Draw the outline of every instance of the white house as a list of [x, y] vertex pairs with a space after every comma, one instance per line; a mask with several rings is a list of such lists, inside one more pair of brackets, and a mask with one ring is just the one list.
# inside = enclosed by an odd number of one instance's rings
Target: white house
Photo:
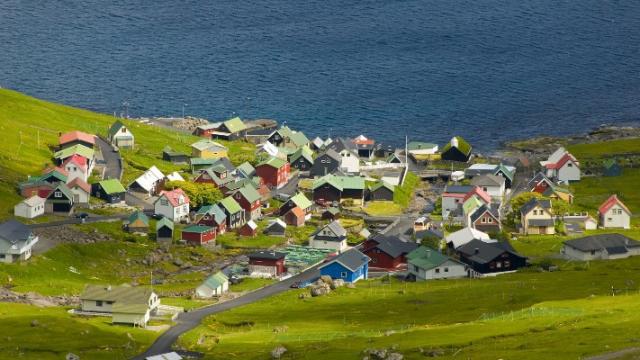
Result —
[[38, 242], [38, 237], [33, 233], [29, 227], [15, 220], [10, 220], [0, 224], [0, 262], [9, 263], [29, 259], [31, 256], [31, 251], [34, 244]]
[[466, 227], [462, 229], [452, 233], [446, 236], [445, 241], [451, 248], [455, 249], [466, 244], [475, 239], [490, 243], [491, 242], [497, 242], [494, 240], [492, 240], [488, 234], [470, 227]]
[[73, 199], [74, 203], [83, 204], [88, 204], [90, 200], [91, 190], [91, 185], [79, 178], [75, 178], [66, 184], [73, 195]]
[[67, 182], [79, 177], [81, 180], [86, 182], [90, 175], [89, 170], [89, 165], [87, 159], [77, 154], [75, 154], [63, 161], [63, 166], [62, 166], [67, 173]]
[[614, 194], [607, 199], [598, 209], [599, 217], [599, 225], [603, 228], [617, 228], [630, 229], [630, 224], [631, 212], [619, 198]]
[[491, 200], [496, 203], [501, 204], [504, 198], [505, 194], [505, 178], [501, 176], [497, 175], [489, 174], [477, 176], [471, 180], [471, 184], [479, 187], [491, 196]]
[[155, 214], [161, 215], [174, 222], [179, 222], [188, 219], [189, 215], [189, 210], [190, 200], [183, 190], [178, 188], [170, 191], [162, 191], [154, 204]]
[[468, 276], [468, 268], [466, 264], [450, 258], [433, 249], [424, 246], [420, 246], [407, 255], [407, 269], [409, 274], [419, 281], [424, 280], [459, 278]]
[[565, 257], [570, 259], [583, 261], [600, 260], [608, 260], [626, 258], [632, 256], [640, 255], [640, 242], [634, 240], [620, 234], [599, 234], [565, 241], [561, 250], [561, 254]]
[[341, 155], [340, 169], [347, 173], [352, 173], [356, 174], [360, 172], [360, 160], [358, 154], [348, 149], [344, 149], [338, 153]]
[[340, 252], [346, 250], [347, 246], [347, 232], [340, 224], [337, 220], [335, 220], [314, 232], [309, 239], [309, 246], [313, 248], [334, 250]]
[[31, 219], [44, 214], [45, 206], [45, 199], [36, 195], [24, 200], [17, 204], [14, 208], [14, 216], [18, 217], [22, 217]]
[[555, 234], [555, 225], [554, 216], [552, 212], [552, 204], [550, 200], [543, 200], [536, 198], [532, 198], [520, 208], [521, 226], [522, 233], [529, 235], [546, 235]]
[[546, 176], [559, 182], [568, 183], [572, 181], [579, 181], [581, 177], [580, 165], [576, 158], [565, 149], [561, 147], [554, 152], [554, 153], [550, 155], [548, 159], [540, 162], [540, 165], [545, 168], [545, 174]]
[[131, 190], [150, 196], [156, 194], [161, 187], [165, 178], [164, 174], [155, 166], [152, 166], [140, 176], [136, 179], [127, 187]]
[[219, 296], [228, 291], [229, 287], [229, 281], [228, 277], [221, 272], [217, 272], [206, 279], [201, 285], [196, 288], [196, 296], [200, 298], [210, 298], [215, 296]]
[[114, 122], [108, 131], [108, 139], [111, 144], [120, 148], [134, 148], [134, 136], [129, 130], [120, 120]]

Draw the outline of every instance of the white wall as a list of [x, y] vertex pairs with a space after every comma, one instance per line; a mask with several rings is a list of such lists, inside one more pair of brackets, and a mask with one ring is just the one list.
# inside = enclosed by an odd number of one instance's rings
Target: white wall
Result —
[[630, 217], [623, 208], [616, 204], [609, 209], [606, 213], [602, 215], [601, 223], [604, 228], [619, 228], [630, 229]]
[[[430, 280], [437, 279], [458, 278], [467, 276], [466, 266], [450, 260], [439, 266], [439, 267], [427, 270], [420, 268], [416, 270], [413, 264], [412, 265], [410, 260], [408, 264], [408, 269], [409, 273], [415, 275], [417, 280]], [[435, 272], [437, 268], [440, 272]]]
[[581, 177], [580, 169], [574, 162], [568, 161], [563, 167], [558, 170], [558, 180], [563, 182], [572, 181], [579, 181]]

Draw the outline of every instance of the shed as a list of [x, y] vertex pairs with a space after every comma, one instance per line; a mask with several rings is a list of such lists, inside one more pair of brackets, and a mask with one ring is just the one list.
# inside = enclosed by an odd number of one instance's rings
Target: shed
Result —
[[602, 170], [603, 176], [608, 177], [612, 177], [621, 176], [623, 171], [621, 166], [620, 166], [616, 160], [612, 159], [609, 159], [604, 161]]
[[285, 224], [297, 227], [304, 226], [305, 222], [305, 215], [304, 211], [300, 208], [299, 207], [295, 207], [291, 209], [284, 215]]
[[216, 232], [215, 228], [207, 226], [197, 225], [192, 225], [183, 229], [181, 234], [181, 238], [190, 244], [195, 245], [199, 245], [210, 244], [215, 245], [216, 236]]
[[256, 223], [252, 220], [250, 220], [242, 226], [238, 231], [239, 235], [247, 237], [253, 237], [257, 235], [257, 231], [258, 227]]
[[209, 276], [201, 285], [197, 287], [195, 292], [197, 297], [202, 298], [210, 298], [215, 296], [219, 296], [228, 291], [229, 287], [229, 280], [227, 276], [219, 271], [214, 274]]
[[352, 248], [337, 256], [328, 262], [319, 267], [320, 274], [329, 276], [333, 279], [341, 279], [348, 283], [354, 283], [361, 279], [368, 279], [368, 264], [371, 259], [360, 251], [354, 248]]
[[18, 217], [22, 217], [31, 219], [39, 216], [44, 214], [45, 208], [45, 199], [38, 196], [39, 195], [35, 195], [18, 203], [14, 208], [14, 216]]
[[285, 222], [284, 222], [280, 219], [276, 219], [272, 221], [271, 221], [264, 231], [264, 234], [271, 236], [285, 236], [286, 228], [287, 226]]
[[156, 241], [163, 245], [169, 245], [172, 243], [173, 239], [174, 223], [170, 220], [164, 217], [156, 222]]
[[145, 213], [141, 211], [136, 211], [130, 215], [126, 221], [125, 228], [128, 232], [133, 233], [142, 233], [147, 234], [149, 230], [149, 219]]

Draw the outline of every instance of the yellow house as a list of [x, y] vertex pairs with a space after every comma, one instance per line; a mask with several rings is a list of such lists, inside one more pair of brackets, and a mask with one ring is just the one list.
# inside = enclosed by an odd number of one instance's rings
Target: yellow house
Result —
[[536, 234], [555, 234], [555, 221], [551, 209], [552, 209], [550, 200], [542, 200], [534, 198], [521, 207], [520, 211], [522, 232], [527, 235]]
[[224, 146], [216, 142], [206, 139], [197, 142], [191, 145], [192, 149], [192, 157], [196, 158], [211, 159], [216, 159], [221, 158], [228, 157], [228, 149]]

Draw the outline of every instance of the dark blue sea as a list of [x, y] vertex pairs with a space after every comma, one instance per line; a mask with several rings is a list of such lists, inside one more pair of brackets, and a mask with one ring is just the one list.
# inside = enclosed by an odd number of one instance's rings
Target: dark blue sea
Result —
[[184, 104], [185, 114], [219, 120], [238, 115], [244, 118], [273, 118], [313, 135], [368, 135], [378, 140], [401, 143], [406, 133], [411, 139], [444, 143], [454, 134], [465, 136], [479, 149], [493, 149], [505, 140], [540, 134], [577, 134], [599, 124], [634, 121], [640, 118], [640, 0], [538, 0], [534, 1], [390, 0], [351, 1], [337, 0], [246, 0], [64, 1], [0, 0], [0, 85], [43, 98], [108, 113], [123, 112], [123, 101], [128, 101], [130, 116], [181, 116]]

